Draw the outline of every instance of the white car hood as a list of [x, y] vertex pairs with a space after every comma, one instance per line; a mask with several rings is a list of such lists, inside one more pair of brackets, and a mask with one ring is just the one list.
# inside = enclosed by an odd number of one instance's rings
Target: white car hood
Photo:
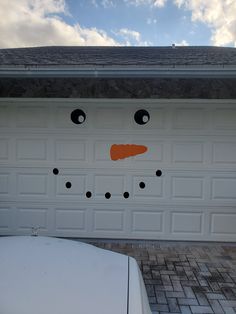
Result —
[[17, 237], [0, 237], [0, 312], [6, 314], [112, 314], [122, 314], [127, 313], [128, 266], [128, 257], [120, 254], [100, 249], [90, 245], [74, 241], [43, 237], [28, 237], [21, 236]]

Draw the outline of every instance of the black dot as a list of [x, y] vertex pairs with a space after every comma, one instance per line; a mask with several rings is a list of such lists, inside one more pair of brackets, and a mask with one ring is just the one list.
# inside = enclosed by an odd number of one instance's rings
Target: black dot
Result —
[[129, 192], [124, 192], [124, 195], [123, 193], [124, 198], [127, 198], [125, 199], [129, 198]]
[[162, 175], [162, 171], [161, 170], [157, 170], [156, 172], [156, 176], [160, 177]]
[[60, 174], [59, 173], [59, 170], [56, 168], [53, 169], [53, 174], [56, 175]]
[[76, 110], [72, 111], [71, 115], [71, 119], [73, 123], [78, 124], [82, 124], [86, 119], [86, 115], [83, 110], [79, 109], [74, 109]]
[[89, 198], [93, 197], [92, 196], [92, 193], [89, 191], [86, 192], [86, 197]]
[[105, 195], [106, 200], [107, 199], [110, 199], [111, 197], [111, 195], [108, 191]]
[[71, 182], [66, 182], [65, 187], [66, 185], [66, 188], [70, 189], [72, 185]]
[[134, 116], [135, 122], [140, 125], [144, 125], [145, 124], [150, 120], [150, 116], [148, 112], [146, 110], [142, 109], [137, 111], [136, 112]]
[[145, 183], [144, 182], [140, 182], [139, 185], [141, 189], [144, 189], [145, 187]]

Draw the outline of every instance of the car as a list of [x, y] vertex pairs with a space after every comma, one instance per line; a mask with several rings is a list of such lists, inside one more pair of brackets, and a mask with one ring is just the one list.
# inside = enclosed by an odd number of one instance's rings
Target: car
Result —
[[151, 314], [146, 291], [141, 273], [135, 259], [125, 255], [102, 249], [89, 244], [74, 240], [36, 236], [8, 236], [0, 238], [0, 313], [9, 314], [121, 314]]

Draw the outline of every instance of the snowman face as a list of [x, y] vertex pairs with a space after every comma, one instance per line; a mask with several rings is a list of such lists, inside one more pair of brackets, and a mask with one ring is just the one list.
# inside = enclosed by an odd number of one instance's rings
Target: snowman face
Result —
[[[144, 145], [138, 145], [134, 143], [126, 144], [120, 143], [116, 143], [111, 145], [109, 152], [110, 152], [110, 160], [116, 162], [116, 161], [136, 156], [137, 155], [144, 154], [148, 151], [148, 147]], [[71, 112], [70, 118], [72, 122], [79, 127], [86, 122], [87, 117], [85, 112], [81, 109], [76, 109]], [[144, 109], [140, 109], [135, 112], [133, 118], [136, 124], [140, 125], [144, 125], [148, 123], [150, 119], [150, 115], [148, 111]], [[146, 183], [142, 181], [138, 183], [140, 189], [146, 189]], [[72, 183], [69, 181], [65, 183], [66, 190], [72, 188]], [[123, 199], [128, 199], [131, 194], [127, 191], [123, 193]], [[92, 198], [92, 192], [88, 190], [85, 194], [85, 198]], [[157, 169], [154, 175], [158, 177], [162, 176], [162, 171]], [[106, 199], [110, 199], [112, 195], [110, 192], [106, 192], [104, 196]], [[54, 167], [53, 172], [54, 176], [59, 174], [59, 169]]]

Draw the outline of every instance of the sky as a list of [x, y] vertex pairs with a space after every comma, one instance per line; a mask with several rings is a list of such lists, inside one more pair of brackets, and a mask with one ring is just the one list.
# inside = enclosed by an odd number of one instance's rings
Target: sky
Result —
[[74, 46], [102, 46], [170, 46], [174, 44], [182, 46], [205, 45], [236, 47], [236, 0], [0, 0], [0, 48], [47, 46], [63, 45]]

